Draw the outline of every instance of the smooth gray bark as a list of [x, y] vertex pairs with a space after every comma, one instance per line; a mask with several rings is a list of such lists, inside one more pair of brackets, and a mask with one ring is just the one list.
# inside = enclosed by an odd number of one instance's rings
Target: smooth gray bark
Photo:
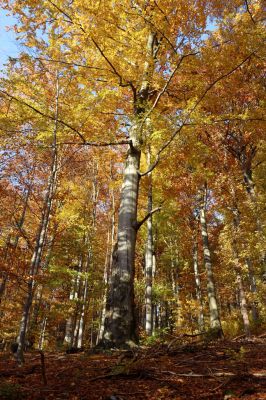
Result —
[[[115, 201], [113, 188], [110, 192], [110, 196], [112, 201], [112, 208], [110, 228], [108, 232], [107, 248], [106, 253], [104, 272], [103, 278], [104, 288], [103, 303], [102, 308], [100, 328], [98, 334], [97, 343], [103, 339], [104, 327], [106, 311], [107, 289], [109, 282], [111, 272], [112, 262], [112, 256], [114, 247], [115, 239]], [[111, 176], [112, 178], [112, 173]]]
[[118, 219], [118, 235], [116, 248], [113, 254], [112, 272], [110, 282], [109, 292], [107, 296], [105, 323], [103, 338], [106, 346], [109, 344], [116, 347], [126, 346], [131, 347], [134, 343], [136, 339], [135, 330], [134, 305], [134, 295], [133, 288], [136, 233], [136, 228], [133, 223], [137, 224], [137, 204], [139, 185], [139, 176], [138, 172], [140, 160], [140, 152], [136, 147], [132, 145], [128, 152], [121, 197], [121, 200]]
[[250, 325], [248, 313], [248, 309], [245, 292], [242, 279], [240, 272], [238, 272], [237, 275], [237, 280], [239, 292], [239, 297], [240, 309], [243, 321], [244, 329], [246, 335], [249, 336], [250, 334]]
[[[152, 310], [152, 291], [153, 269], [153, 239], [152, 218], [151, 214], [147, 221], [147, 235], [145, 257], [145, 331], [148, 336], [152, 335], [153, 322], [152, 319], [153, 315]], [[148, 185], [148, 199], [147, 210], [148, 214], [151, 213], [153, 204], [152, 183], [152, 174], [151, 171], [148, 175], [149, 182]], [[150, 149], [148, 149], [147, 158], [147, 165], [150, 165], [151, 162]]]
[[44, 316], [42, 323], [40, 335], [39, 342], [38, 346], [39, 350], [43, 350], [44, 342], [45, 338], [45, 334], [47, 323], [47, 316]]
[[217, 336], [223, 336], [222, 328], [220, 320], [218, 305], [216, 294], [214, 278], [213, 274], [209, 242], [208, 235], [206, 217], [206, 211], [207, 189], [207, 184], [202, 191], [200, 210], [200, 222], [202, 239], [204, 263], [207, 275], [207, 290], [209, 306], [210, 320], [210, 328], [214, 331], [216, 331]]
[[[65, 334], [63, 343], [70, 347], [73, 342], [73, 316], [71, 315], [70, 314], [66, 321], [65, 332]], [[76, 277], [72, 279], [72, 286], [70, 291], [69, 298], [70, 303], [72, 303], [74, 299], [75, 295], [76, 279]]]
[[79, 327], [77, 344], [77, 348], [81, 348], [83, 344], [84, 331], [85, 319], [85, 314], [87, 297], [88, 289], [88, 277], [85, 278], [84, 286], [82, 302], [81, 315], [80, 314]]
[[134, 93], [134, 105], [135, 113], [131, 128], [129, 132], [130, 145], [127, 154], [121, 196], [118, 219], [118, 223], [117, 244], [114, 251], [113, 258], [112, 271], [107, 298], [104, 330], [103, 339], [100, 343], [101, 346], [108, 347], [130, 347], [135, 346], [137, 339], [134, 304], [134, 272], [135, 252], [137, 229], [138, 224], [137, 219], [137, 207], [140, 177], [139, 170], [141, 154], [141, 148], [145, 135], [146, 124], [143, 120], [143, 116], [147, 110], [150, 84], [154, 70], [154, 65], [158, 43], [156, 39], [156, 33], [150, 31], [147, 41], [147, 48], [146, 59], [144, 63], [143, 79], [139, 90]]
[[195, 235], [193, 243], [193, 265], [195, 281], [196, 297], [199, 305], [198, 318], [198, 322], [199, 330], [200, 332], [204, 331], [204, 321], [203, 304], [201, 288], [201, 284], [199, 271], [198, 260], [198, 244], [196, 235]]

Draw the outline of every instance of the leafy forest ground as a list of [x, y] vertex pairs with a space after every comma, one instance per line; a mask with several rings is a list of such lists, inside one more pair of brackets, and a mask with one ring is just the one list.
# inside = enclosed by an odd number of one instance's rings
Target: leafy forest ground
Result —
[[44, 352], [44, 363], [41, 356], [37, 351], [26, 353], [26, 364], [18, 369], [16, 362], [11, 354], [6, 352], [0, 354], [0, 398], [4, 400], [9, 399], [37, 399], [106, 400], [149, 399], [153, 400], [166, 399], [244, 399], [255, 400], [266, 399], [266, 334], [248, 339], [239, 337], [232, 341], [224, 340], [208, 343], [199, 341], [185, 342], [178, 337], [167, 344], [158, 344], [131, 352], [120, 351], [101, 353], [85, 352], [72, 354], [49, 352]]

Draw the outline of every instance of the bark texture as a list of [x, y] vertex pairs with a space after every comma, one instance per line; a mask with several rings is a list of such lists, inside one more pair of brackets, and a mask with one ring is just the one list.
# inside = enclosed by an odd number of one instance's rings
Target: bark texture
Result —
[[198, 318], [198, 322], [199, 330], [200, 332], [204, 331], [204, 322], [203, 305], [200, 276], [199, 272], [198, 259], [198, 246], [197, 237], [196, 234], [194, 238], [193, 249], [193, 266], [195, 279], [196, 297], [199, 305]]
[[143, 75], [139, 90], [134, 89], [134, 116], [129, 134], [130, 144], [127, 154], [122, 188], [118, 219], [118, 224], [117, 243], [113, 255], [112, 270], [106, 304], [106, 311], [103, 338], [98, 346], [109, 347], [126, 348], [134, 346], [137, 340], [134, 304], [134, 269], [136, 238], [138, 226], [137, 217], [137, 208], [140, 177], [139, 170], [142, 146], [145, 139], [148, 134], [147, 123], [145, 114], [148, 110], [148, 100], [155, 60], [158, 48], [158, 43], [155, 32], [150, 32], [147, 39], [146, 58], [144, 62]]
[[206, 216], [207, 189], [207, 188], [206, 183], [202, 192], [200, 210], [200, 222], [202, 239], [203, 249], [204, 263], [206, 271], [207, 277], [207, 290], [209, 306], [210, 320], [210, 328], [214, 331], [216, 331], [217, 336], [223, 336], [222, 328], [220, 320], [218, 305], [216, 294], [215, 285], [212, 267], [211, 256], [208, 235]]
[[[152, 319], [153, 315], [152, 310], [152, 291], [153, 269], [153, 241], [152, 218], [151, 214], [147, 221], [147, 238], [146, 242], [145, 263], [145, 324], [145, 330], [147, 335], [150, 336], [152, 333], [153, 323]], [[153, 201], [152, 194], [152, 176], [150, 172], [148, 175], [149, 182], [148, 193], [148, 198], [147, 211], [149, 215], [152, 210]], [[148, 149], [147, 160], [147, 164], [149, 165], [151, 161], [150, 152]]]

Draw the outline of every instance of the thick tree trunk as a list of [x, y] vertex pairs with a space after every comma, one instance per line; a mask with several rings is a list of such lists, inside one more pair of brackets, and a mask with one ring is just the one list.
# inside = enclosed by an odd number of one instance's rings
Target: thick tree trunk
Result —
[[134, 268], [136, 237], [138, 225], [137, 220], [137, 208], [140, 176], [139, 171], [141, 152], [141, 145], [150, 132], [147, 128], [147, 121], [145, 117], [148, 107], [149, 90], [154, 70], [154, 65], [158, 48], [158, 43], [155, 32], [149, 32], [147, 40], [146, 58], [144, 63], [142, 83], [138, 91], [134, 89], [134, 120], [129, 133], [130, 144], [127, 155], [122, 188], [118, 219], [118, 224], [117, 245], [113, 257], [112, 271], [107, 298], [106, 309], [105, 323], [103, 339], [100, 343], [101, 346], [114, 347], [130, 347], [134, 346], [137, 339], [134, 306]]
[[220, 320], [219, 312], [216, 294], [214, 279], [213, 275], [211, 257], [209, 243], [207, 227], [206, 216], [206, 211], [205, 213], [206, 206], [207, 186], [205, 185], [201, 201], [202, 200], [200, 208], [200, 221], [202, 238], [203, 248], [204, 263], [207, 275], [207, 290], [209, 306], [210, 318], [210, 328], [214, 331], [216, 331], [217, 337], [223, 336], [222, 328]]
[[131, 145], [128, 152], [121, 197], [121, 200], [118, 219], [118, 235], [116, 248], [113, 257], [112, 271], [106, 305], [105, 327], [103, 337], [104, 345], [109, 345], [117, 347], [132, 346], [136, 340], [134, 313], [134, 295], [133, 290], [134, 268], [137, 219], [137, 204], [139, 185], [139, 176], [138, 172], [140, 160], [140, 151]]

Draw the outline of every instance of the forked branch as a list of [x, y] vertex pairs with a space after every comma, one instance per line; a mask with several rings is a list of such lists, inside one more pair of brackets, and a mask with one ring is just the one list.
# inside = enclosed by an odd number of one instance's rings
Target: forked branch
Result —
[[134, 227], [137, 230], [139, 230], [142, 225], [156, 212], [160, 211], [162, 208], [162, 206], [158, 206], [160, 207], [157, 207], [149, 212], [142, 220], [137, 222]]

